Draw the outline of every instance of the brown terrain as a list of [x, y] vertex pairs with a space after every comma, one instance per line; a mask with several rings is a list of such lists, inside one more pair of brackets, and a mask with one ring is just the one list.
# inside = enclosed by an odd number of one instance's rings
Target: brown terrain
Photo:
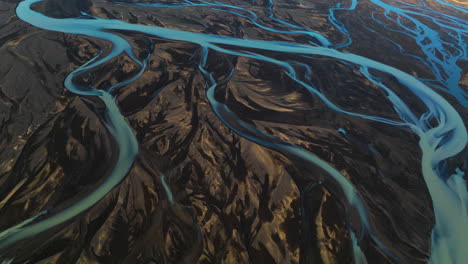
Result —
[[[227, 127], [214, 113], [206, 96], [206, 81], [199, 69], [200, 47], [194, 44], [167, 40], [132, 32], [118, 32], [132, 44], [136, 57], [143, 59], [150, 54], [146, 70], [137, 80], [114, 91], [119, 108], [136, 135], [139, 145], [139, 154], [126, 178], [93, 207], [71, 220], [0, 251], [1, 258], [14, 258], [13, 263], [223, 263], [318, 263], [329, 264], [354, 263], [350, 227], [359, 231], [361, 227], [336, 182], [318, 167], [281, 152], [267, 148], [240, 136]], [[48, 31], [30, 25], [16, 18], [15, 10], [18, 0], [2, 0], [0, 6], [0, 230], [4, 230], [44, 211], [57, 212], [92, 193], [108, 176], [116, 161], [118, 146], [101, 120], [103, 103], [94, 97], [78, 96], [64, 89], [63, 81], [70, 72], [111, 47], [110, 43], [89, 37]], [[409, 129], [374, 122], [332, 111], [318, 98], [293, 81], [277, 66], [250, 58], [233, 56], [210, 51], [206, 68], [217, 80], [216, 98], [229, 107], [239, 119], [269, 134], [315, 154], [338, 170], [352, 182], [365, 202], [376, 237], [399, 259], [406, 263], [426, 263], [429, 257], [431, 232], [434, 221], [431, 200], [421, 173], [418, 139]], [[306, 36], [275, 33], [263, 30], [241, 17], [202, 7], [180, 8], [164, 8], [121, 5], [102, 0], [48, 0], [34, 7], [46, 15], [59, 18], [78, 17], [83, 12], [98, 17], [232, 37], [308, 43], [315, 40]], [[345, 110], [397, 120], [398, 116], [382, 91], [354, 69], [337, 60], [319, 56], [263, 52], [274, 58], [305, 63], [312, 68], [312, 83], [333, 102]], [[372, 35], [362, 27], [379, 28], [370, 21], [370, 13], [381, 16], [383, 11], [364, 0], [354, 12], [336, 12], [353, 37], [353, 44], [343, 50], [382, 62], [422, 78], [431, 78], [431, 71], [416, 59], [402, 56], [397, 48], [383, 37], [391, 37], [419, 56], [423, 56], [415, 43], [404, 35], [388, 32]], [[276, 16], [322, 33], [333, 43], [342, 43], [347, 40], [328, 20], [328, 11], [337, 1], [311, 1], [314, 7], [284, 0], [275, 2]], [[141, 68], [127, 56], [123, 55], [80, 77], [80, 81], [102, 90], [134, 76]], [[369, 263], [398, 263], [365, 234], [360, 245]], [[388, 76], [381, 74], [388, 84], [418, 112], [425, 112], [421, 101]], [[261, 15], [268, 3], [258, 0], [248, 1], [232, 0], [230, 4], [249, 6]], [[448, 94], [441, 94], [454, 105], [465, 120], [468, 112]], [[452, 167], [465, 167], [463, 154], [446, 165]], [[258, 16], [262, 24], [277, 27], [274, 21], [265, 16]], [[165, 190], [163, 180], [168, 184], [171, 194]], [[298, 75], [306, 69], [297, 66]]]

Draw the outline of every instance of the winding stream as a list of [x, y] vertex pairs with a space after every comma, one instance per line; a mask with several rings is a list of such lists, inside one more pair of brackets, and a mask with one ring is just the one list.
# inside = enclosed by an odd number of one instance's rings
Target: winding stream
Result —
[[[5, 248], [20, 241], [31, 237], [71, 219], [93, 206], [123, 180], [130, 169], [138, 152], [138, 143], [132, 130], [123, 117], [110, 93], [112, 89], [123, 86], [137, 79], [146, 68], [146, 62], [136, 59], [129, 42], [112, 31], [132, 31], [170, 40], [194, 43], [200, 46], [202, 51], [199, 67], [206, 79], [207, 88], [206, 95], [214, 112], [223, 123], [238, 135], [258, 144], [318, 166], [339, 184], [349, 205], [359, 216], [362, 228], [359, 235], [356, 230], [350, 230], [356, 263], [367, 263], [365, 256], [359, 247], [360, 237], [365, 233], [391, 258], [402, 263], [395, 253], [387, 249], [374, 233], [364, 201], [352, 183], [335, 168], [312, 153], [267, 134], [239, 119], [227, 106], [216, 100], [214, 95], [217, 85], [215, 78], [205, 68], [210, 51], [249, 58], [273, 64], [282, 69], [291, 79], [324, 102], [331, 110], [356, 117], [401, 127], [406, 127], [419, 137], [422, 164], [421, 171], [432, 199], [435, 221], [433, 230], [430, 263], [437, 264], [457, 264], [468, 263], [468, 194], [463, 170], [458, 169], [445, 176], [439, 168], [443, 162], [465, 150], [468, 140], [466, 128], [462, 119], [453, 106], [430, 87], [432, 81], [420, 80], [396, 68], [355, 54], [338, 51], [352, 43], [352, 38], [344, 22], [340, 22], [338, 12], [352, 12], [360, 2], [355, 0], [333, 7], [329, 14], [330, 21], [346, 38], [345, 42], [335, 44], [319, 33], [280, 19], [274, 13], [274, 3], [270, 1], [269, 17], [285, 28], [280, 30], [265, 26], [256, 20], [258, 15], [241, 7], [232, 6], [216, 2], [200, 1], [195, 2], [187, 1], [172, 5], [152, 4], [133, 4], [148, 7], [162, 7], [199, 6], [203, 8], [213, 8], [249, 19], [256, 27], [282, 34], [304, 34], [311, 37], [310, 44], [302, 44], [237, 38], [198, 33], [145, 25], [131, 24], [122, 21], [95, 17], [91, 19], [75, 18], [57, 19], [46, 16], [33, 10], [31, 6], [44, 0], [25, 0], [17, 6], [17, 17], [33, 26], [52, 31], [83, 35], [108, 41], [113, 44], [112, 51], [105, 55], [101, 54], [71, 73], [65, 80], [65, 87], [76, 95], [97, 96], [106, 104], [106, 115], [102, 118], [120, 148], [118, 158], [111, 174], [101, 186], [87, 197], [58, 213], [49, 216], [46, 211], [39, 219], [34, 218], [0, 233], [0, 248]], [[467, 53], [465, 40], [468, 24], [457, 24], [461, 19], [443, 14], [433, 18], [423, 6], [396, 7], [390, 4], [400, 2], [369, 0], [374, 4], [385, 9], [387, 18], [395, 21], [401, 28], [397, 30], [415, 39], [426, 57], [420, 57], [434, 73], [436, 86], [452, 94], [464, 107], [468, 107], [467, 96], [458, 85], [462, 72], [456, 62], [466, 59]], [[324, 56], [354, 65], [367, 79], [384, 91], [401, 119], [397, 121], [380, 117], [345, 111], [336, 105], [310, 83], [297, 76], [292, 62], [278, 60], [254, 51], [270, 51], [276, 53], [287, 53]], [[76, 77], [124, 53], [125, 53], [143, 68], [134, 78], [116, 85], [109, 91], [96, 90], [91, 87], [83, 87], [74, 82]], [[392, 75], [402, 85], [406, 87], [426, 105], [426, 113], [418, 115], [399, 96], [372, 74], [370, 70]], [[443, 28], [453, 31], [454, 42], [448, 43], [441, 40], [436, 32], [423, 23], [422, 18], [429, 20]], [[402, 24], [402, 18], [414, 23], [414, 29]], [[174, 198], [169, 188], [164, 185], [172, 204]], [[445, 49], [447, 45], [452, 46], [451, 53]], [[390, 13], [397, 14], [397, 18], [391, 17]], [[457, 11], [467, 12], [462, 7]], [[435, 125], [428, 120], [437, 120]]]

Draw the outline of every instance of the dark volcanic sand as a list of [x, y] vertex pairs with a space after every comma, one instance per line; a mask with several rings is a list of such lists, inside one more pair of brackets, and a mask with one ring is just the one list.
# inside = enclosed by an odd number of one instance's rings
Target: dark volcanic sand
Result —
[[[350, 227], [359, 232], [361, 226], [336, 182], [318, 167], [283, 153], [271, 150], [239, 136], [222, 123], [212, 110], [206, 96], [205, 78], [199, 69], [200, 49], [199, 45], [163, 39], [132, 32], [118, 32], [131, 43], [138, 60], [150, 55], [146, 70], [137, 80], [114, 91], [119, 108], [136, 135], [140, 151], [127, 177], [93, 207], [69, 221], [0, 251], [1, 259], [15, 258], [13, 263], [250, 263], [258, 264], [291, 263], [354, 263]], [[100, 119], [104, 106], [98, 98], [77, 96], [64, 89], [63, 81], [69, 73], [98, 54], [99, 50], [110, 51], [110, 43], [89, 37], [46, 31], [19, 20], [15, 15], [16, 0], [0, 1], [0, 230], [4, 230], [46, 210], [57, 212], [86, 196], [102, 183], [113, 168], [119, 147]], [[237, 117], [267, 133], [313, 153], [336, 168], [353, 183], [366, 205], [376, 237], [404, 263], [427, 263], [430, 254], [434, 215], [431, 199], [421, 172], [421, 152], [416, 135], [409, 129], [361, 119], [332, 111], [318, 98], [296, 83], [274, 64], [211, 51], [205, 68], [219, 81], [215, 97], [230, 108]], [[143, 24], [241, 38], [286, 41], [306, 44], [313, 39], [303, 35], [280, 34], [262, 30], [245, 18], [203, 7], [163, 8], [120, 5], [102, 0], [48, 0], [34, 7], [41, 12], [55, 18], [78, 17], [82, 11], [101, 18], [117, 19], [135, 24]], [[264, 55], [281, 60], [302, 62], [312, 68], [311, 82], [337, 106], [349, 111], [400, 120], [383, 90], [370, 82], [358, 71], [337, 60], [325, 57], [260, 51]], [[421, 78], [433, 78], [433, 72], [419, 60], [401, 54], [401, 50], [385, 38], [391, 38], [412, 54], [425, 57], [414, 40], [398, 32], [386, 31], [370, 20], [371, 13], [381, 17], [384, 11], [363, 0], [354, 11], [336, 12], [353, 37], [353, 44], [341, 50], [379, 61]], [[328, 10], [340, 1], [306, 1], [315, 6], [300, 5], [298, 1], [275, 1], [276, 17], [321, 33], [333, 43], [343, 43], [347, 40], [328, 20]], [[82, 76], [76, 81], [103, 90], [135, 75], [141, 68], [127, 56], [123, 55]], [[380, 73], [381, 78], [419, 115], [427, 111], [422, 101], [389, 76]], [[360, 244], [369, 264], [397, 263], [365, 234]], [[234, 0], [221, 2], [247, 7], [259, 14], [266, 13], [267, 1], [247, 1]], [[448, 170], [466, 169], [466, 147], [464, 152], [446, 162]], [[439, 92], [451, 103], [466, 122], [468, 111], [449, 93]], [[282, 27], [265, 15], [258, 15], [262, 24], [275, 28]], [[445, 8], [430, 1], [436, 9], [462, 17], [463, 13]], [[173, 195], [173, 204], [163, 186], [162, 174]], [[465, 71], [459, 86], [465, 90], [467, 82]], [[305, 68], [297, 66], [298, 75], [305, 73]], [[382, 32], [373, 35], [366, 27]], [[466, 61], [458, 63], [466, 71]]]

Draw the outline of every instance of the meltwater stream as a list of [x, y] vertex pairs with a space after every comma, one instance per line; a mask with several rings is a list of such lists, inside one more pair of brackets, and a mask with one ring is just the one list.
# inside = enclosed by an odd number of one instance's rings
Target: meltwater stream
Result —
[[397, 0], [381, 1], [383, 0], [369, 0], [375, 5], [385, 10], [384, 14], [385, 22], [392, 22], [397, 26], [388, 26], [382, 21], [374, 17], [374, 20], [387, 30], [399, 33], [413, 39], [420, 48], [425, 57], [418, 57], [421, 61], [429, 67], [433, 73], [435, 78], [428, 81], [430, 85], [448, 93], [452, 95], [466, 108], [468, 108], [468, 94], [458, 84], [461, 78], [462, 70], [458, 63], [468, 60], [468, 48], [467, 44], [468, 38], [468, 10], [446, 2], [441, 0], [435, 0], [440, 4], [449, 6], [465, 14], [464, 19], [457, 16], [435, 11], [425, 4], [416, 5]]
[[[195, 3], [187, 1], [172, 6], [197, 5], [217, 9], [249, 19], [255, 26], [285, 34], [305, 34], [315, 38], [308, 45], [282, 42], [244, 39], [183, 31], [153, 26], [130, 24], [117, 20], [98, 18], [87, 19], [77, 18], [55, 19], [32, 10], [31, 5], [45, 0], [25, 0], [17, 6], [17, 17], [34, 26], [47, 30], [88, 36], [108, 41], [113, 44], [112, 51], [106, 55], [100, 54], [95, 58], [71, 73], [65, 80], [65, 87], [74, 94], [99, 97], [106, 105], [106, 114], [102, 118], [119, 146], [119, 156], [111, 174], [101, 186], [87, 197], [64, 210], [52, 215], [45, 212], [39, 217], [35, 217], [0, 233], [0, 248], [5, 248], [22, 240], [29, 238], [71, 219], [94, 205], [122, 181], [132, 165], [138, 150], [136, 138], [108, 92], [80, 86], [73, 81], [76, 77], [125, 53], [142, 67], [141, 74], [146, 66], [146, 61], [139, 61], [133, 54], [130, 44], [123, 37], [112, 33], [113, 30], [138, 32], [161, 38], [198, 44], [202, 50], [200, 69], [207, 81], [207, 97], [214, 111], [221, 121], [239, 135], [251, 141], [318, 166], [340, 185], [348, 204], [359, 216], [363, 233], [367, 233], [382, 251], [397, 262], [401, 262], [396, 253], [387, 249], [374, 233], [364, 202], [351, 182], [332, 166], [312, 153], [269, 135], [243, 122], [227, 106], [215, 100], [214, 93], [217, 86], [216, 79], [204, 68], [211, 50], [230, 55], [247, 57], [277, 65], [293, 80], [323, 101], [331, 110], [369, 120], [410, 128], [420, 139], [419, 143], [422, 153], [422, 173], [432, 199], [436, 223], [433, 228], [430, 264], [455, 264], [468, 263], [468, 195], [462, 171], [458, 169], [450, 175], [443, 175], [439, 168], [442, 162], [465, 150], [467, 143], [467, 132], [461, 117], [449, 103], [420, 80], [391, 66], [354, 54], [342, 52], [336, 49], [352, 44], [352, 38], [345, 26], [337, 17], [336, 11], [352, 12], [359, 2], [353, 0], [345, 7], [339, 5], [330, 10], [329, 19], [347, 39], [345, 43], [333, 44], [323, 35], [280, 19], [274, 13], [273, 7], [274, 3], [270, 1], [268, 17], [285, 27], [284, 30], [273, 29], [257, 22], [255, 13], [249, 12], [245, 13], [242, 8], [213, 2], [200, 1]], [[397, 121], [346, 111], [335, 105], [310, 83], [297, 76], [292, 62], [278, 60], [253, 52], [257, 50], [308, 55], [320, 55], [355, 65], [363, 75], [385, 92], [401, 120]], [[370, 73], [370, 69], [394, 76], [399, 83], [406, 87], [426, 105], [427, 111], [418, 117], [402, 99]], [[459, 78], [460, 70], [451, 68], [444, 63], [434, 64], [430, 57], [421, 59], [435, 69], [443, 69], [444, 73], [435, 79], [447, 89], [451, 89], [462, 104], [465, 95], [458, 94], [459, 86], [453, 88], [451, 78]], [[356, 263], [366, 263], [365, 256], [359, 247], [359, 238], [362, 234], [355, 235], [356, 230], [350, 230]], [[409, 16], [409, 12], [403, 13], [393, 6], [377, 0], [369, 0], [389, 12], [396, 12], [401, 16]], [[139, 75], [116, 86], [120, 87], [136, 79]], [[166, 188], [172, 203], [170, 190]], [[410, 12], [418, 12], [416, 8]], [[429, 120], [437, 120], [435, 124]]]
[[[400, 45], [392, 40], [388, 40], [398, 46], [403, 56], [410, 56], [420, 61], [432, 71], [434, 78], [422, 80], [429, 85], [452, 95], [459, 103], [468, 109], [468, 94], [458, 84], [461, 78], [462, 70], [459, 63], [468, 60], [468, 20], [462, 18], [433, 10], [423, 2], [418, 5], [411, 4], [398, 0], [369, 0], [376, 7], [384, 9], [383, 22], [381, 18], [372, 17], [376, 24], [385, 30], [394, 32], [410, 38], [419, 46], [424, 56], [412, 54], [407, 51], [403, 51]], [[340, 13], [354, 11], [359, 3], [359, 0], [351, 0], [339, 3], [329, 9], [328, 20], [345, 38], [344, 43], [332, 43], [324, 36], [318, 32], [308, 29], [304, 26], [285, 21], [276, 17], [273, 8], [274, 4], [273, 0], [268, 0], [268, 17], [283, 28], [274, 28], [261, 24], [258, 20], [258, 14], [244, 7], [227, 4], [215, 1], [211, 2], [203, 0], [194, 1], [186, 0], [175, 3], [136, 3], [114, 2], [120, 4], [147, 7], [194, 7], [209, 8], [235, 15], [248, 20], [254, 25], [266, 31], [284, 34], [305, 35], [310, 36], [309, 44], [325, 47], [332, 47], [336, 49], [342, 49], [352, 44], [352, 38], [346, 26], [339, 18]], [[454, 8], [460, 12], [468, 14], [468, 10], [446, 2], [440, 0], [436, 2]], [[374, 30], [369, 30], [373, 33], [380, 35]], [[396, 25], [388, 26], [389, 22]]]

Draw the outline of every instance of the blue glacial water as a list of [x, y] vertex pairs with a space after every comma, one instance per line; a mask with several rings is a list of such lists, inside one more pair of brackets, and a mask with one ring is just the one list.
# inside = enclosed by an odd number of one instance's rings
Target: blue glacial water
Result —
[[[354, 54], [338, 50], [352, 44], [352, 37], [350, 32], [339, 18], [340, 12], [352, 12], [360, 2], [356, 0], [336, 5], [329, 10], [329, 20], [346, 38], [346, 42], [333, 44], [323, 35], [279, 18], [274, 11], [274, 2], [269, 0], [267, 16], [285, 29], [271, 28], [258, 22], [257, 14], [243, 7], [233, 6], [217, 2], [199, 1], [184, 1], [177, 4], [133, 4], [148, 7], [178, 8], [188, 6], [211, 8], [245, 18], [261, 29], [282, 34], [303, 34], [311, 37], [310, 44], [304, 44], [236, 38], [191, 32], [154, 26], [131, 24], [118, 20], [98, 18], [87, 19], [77, 18], [55, 19], [32, 10], [30, 6], [44, 0], [25, 0], [18, 5], [17, 14], [20, 19], [34, 26], [47, 30], [88, 36], [108, 41], [113, 44], [112, 51], [105, 55], [101, 54], [71, 73], [65, 80], [65, 87], [74, 94], [99, 97], [106, 105], [106, 114], [102, 119], [118, 144], [119, 152], [118, 160], [108, 178], [97, 190], [68, 208], [54, 214], [44, 213], [0, 233], [0, 248], [4, 248], [17, 242], [31, 237], [71, 219], [94, 205], [122, 181], [130, 169], [138, 152], [138, 143], [132, 130], [120, 112], [110, 92], [137, 79], [146, 68], [146, 60], [140, 61], [134, 56], [131, 46], [124, 38], [111, 32], [116, 30], [138, 32], [161, 38], [197, 44], [202, 50], [199, 68], [206, 80], [206, 95], [214, 112], [223, 123], [238, 135], [258, 144], [315, 165], [320, 168], [339, 184], [349, 206], [359, 217], [361, 230], [349, 229], [356, 264], [368, 262], [358, 243], [365, 233], [391, 258], [397, 262], [404, 263], [381, 242], [375, 234], [364, 202], [354, 185], [334, 167], [310, 152], [267, 134], [255, 127], [244, 122], [225, 105], [217, 101], [214, 95], [217, 85], [215, 78], [205, 67], [211, 51], [254, 59], [275, 65], [286, 73], [290, 78], [323, 101], [331, 110], [347, 115], [396, 126], [409, 128], [418, 137], [421, 151], [421, 171], [432, 199], [435, 218], [429, 264], [455, 264], [468, 263], [468, 194], [463, 170], [457, 169], [446, 175], [439, 170], [443, 162], [465, 150], [468, 139], [464, 122], [453, 106], [431, 88], [435, 87], [449, 93], [464, 107], [468, 106], [466, 95], [458, 85], [462, 73], [457, 61], [466, 60], [466, 35], [467, 25], [462, 19], [432, 10], [424, 5], [415, 6], [397, 1], [386, 1], [370, 0], [371, 3], [385, 10], [384, 18], [395, 23], [391, 26], [375, 16], [374, 21], [389, 30], [395, 31], [413, 38], [427, 57], [418, 57], [434, 72], [435, 80], [420, 80], [411, 75], [391, 66]], [[278, 60], [256, 52], [266, 51], [304, 55], [318, 55], [341, 61], [359, 70], [362, 75], [385, 92], [400, 120], [390, 120], [385, 118], [346, 111], [336, 105], [311, 84], [298, 76], [293, 66], [295, 62]], [[73, 82], [76, 77], [124, 53], [134, 60], [142, 69], [136, 76], [115, 86], [108, 91], [95, 90], [91, 87], [83, 87]], [[384, 73], [392, 76], [402, 85], [406, 87], [426, 105], [426, 112], [419, 116], [399, 96], [372, 74], [370, 70]], [[426, 24], [427, 20], [450, 32], [452, 39], [448, 42]], [[460, 12], [467, 12], [464, 8], [441, 1], [437, 1]], [[162, 180], [172, 204], [174, 198], [163, 177]], [[309, 73], [313, 70], [305, 65]], [[437, 120], [436, 124], [428, 120]]]
[[[390, 30], [407, 36], [413, 39], [421, 49], [422, 53], [426, 56], [419, 58], [430, 68], [434, 75], [434, 79], [427, 82], [431, 85], [454, 96], [465, 108], [468, 107], [468, 94], [460, 88], [459, 83], [461, 78], [462, 70], [458, 63], [468, 60], [468, 20], [459, 17], [455, 15], [450, 15], [436, 11], [424, 5], [414, 5], [395, 0], [389, 1], [371, 0], [369, 1], [385, 10], [384, 16], [385, 21], [374, 18], [376, 22], [381, 24], [386, 30]], [[441, 0], [435, 2], [454, 8], [467, 16], [468, 10]], [[393, 22], [396, 26], [387, 26], [388, 22]]]

